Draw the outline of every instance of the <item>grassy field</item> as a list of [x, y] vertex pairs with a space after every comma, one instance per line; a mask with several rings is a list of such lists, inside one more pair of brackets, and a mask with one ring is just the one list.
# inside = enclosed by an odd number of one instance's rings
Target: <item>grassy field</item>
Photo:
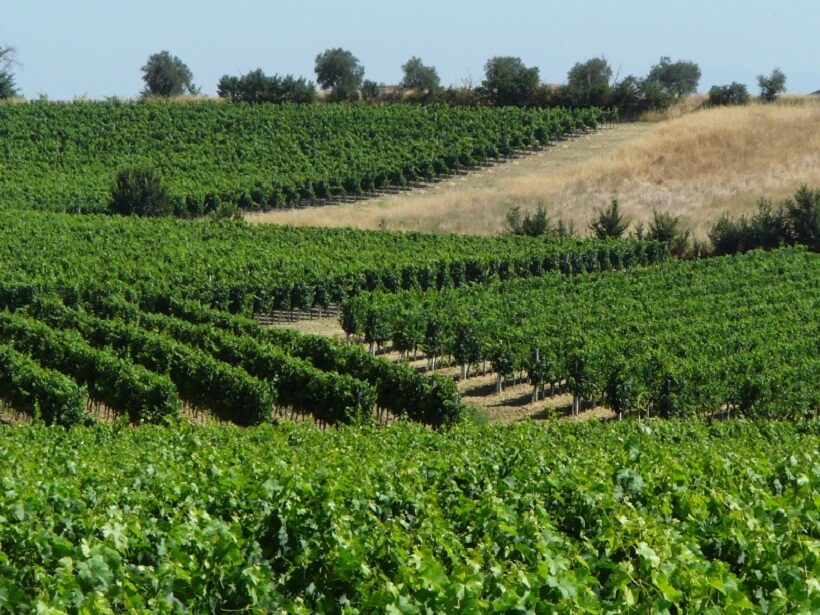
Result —
[[793, 193], [800, 184], [820, 184], [820, 102], [809, 99], [786, 99], [780, 104], [697, 110], [662, 121], [627, 124], [552, 146], [540, 153], [428, 188], [368, 202], [317, 209], [304, 209], [248, 215], [250, 221], [309, 225], [493, 234], [503, 231], [507, 209], [517, 204], [526, 210], [546, 204], [552, 216], [574, 221], [582, 231], [595, 211], [617, 194], [624, 210], [636, 220], [650, 220], [653, 208], [677, 215], [701, 237], [724, 211], [734, 216], [752, 210], [760, 197], [781, 198]]

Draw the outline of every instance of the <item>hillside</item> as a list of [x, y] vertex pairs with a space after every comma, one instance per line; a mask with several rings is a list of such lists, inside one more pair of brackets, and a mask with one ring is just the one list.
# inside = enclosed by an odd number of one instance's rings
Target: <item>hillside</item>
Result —
[[255, 321], [226, 313], [265, 314], [274, 311], [321, 309], [363, 290], [453, 287], [495, 279], [648, 264], [665, 258], [667, 252], [657, 242], [549, 240], [525, 237], [469, 238], [454, 235], [358, 231], [246, 225], [238, 221], [193, 221], [0, 210], [0, 422], [8, 409], [12, 420], [36, 420], [67, 425], [124, 415], [137, 424], [184, 416], [200, 421], [204, 416], [245, 425], [280, 418], [310, 418], [324, 424], [373, 422], [401, 416], [431, 424], [455, 421], [463, 413], [453, 381], [426, 378], [410, 368], [378, 360], [356, 347], [265, 330]]
[[816, 288], [820, 280], [820, 256], [801, 249], [786, 249], [770, 252], [753, 252], [740, 256], [677, 262], [622, 273], [606, 272], [572, 276], [551, 275], [434, 291], [365, 292], [342, 302], [340, 328], [332, 329], [332, 320], [295, 325], [301, 330], [377, 343], [392, 360], [410, 359], [415, 368], [456, 378], [466, 403], [480, 407], [482, 415], [493, 422], [548, 417], [572, 412], [573, 418], [605, 416], [600, 412], [585, 412], [600, 404], [632, 416], [714, 416], [728, 411], [746, 416], [816, 417], [820, 401], [820, 361], [816, 360], [820, 320], [805, 315], [818, 313]]
[[173, 211], [178, 215], [196, 216], [229, 206], [250, 210], [263, 210], [372, 193], [452, 172], [554, 140], [562, 135], [596, 127], [610, 115], [595, 108], [575, 110], [393, 105], [268, 105], [222, 104], [204, 101], [180, 103], [150, 102], [116, 102], [34, 103], [0, 105], [0, 207], [78, 212], [98, 212], [107, 210], [111, 185], [121, 170], [147, 166], [159, 173], [169, 194]]
[[558, 144], [538, 154], [425, 189], [370, 202], [326, 208], [284, 211], [248, 216], [250, 221], [331, 226], [348, 226], [492, 234], [503, 228], [506, 211], [515, 204], [529, 209], [545, 203], [553, 216], [575, 221], [583, 229], [596, 207], [604, 206], [613, 195], [618, 195], [625, 210], [637, 220], [650, 220], [653, 208], [674, 213], [702, 236], [722, 211], [735, 215], [751, 210], [760, 197], [781, 198], [793, 192], [801, 183], [820, 184], [820, 104], [805, 98], [800, 105], [788, 100], [783, 104], [702, 110], [667, 121], [651, 124], [626, 124]]

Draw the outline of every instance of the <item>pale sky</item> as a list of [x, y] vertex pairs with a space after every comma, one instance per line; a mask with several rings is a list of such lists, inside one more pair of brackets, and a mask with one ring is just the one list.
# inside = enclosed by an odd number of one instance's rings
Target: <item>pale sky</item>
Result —
[[18, 88], [28, 99], [44, 95], [54, 99], [138, 95], [143, 85], [140, 68], [150, 54], [166, 49], [187, 63], [204, 94], [214, 94], [219, 76], [261, 68], [267, 73], [292, 74], [313, 79], [315, 55], [329, 47], [349, 48], [364, 65], [367, 79], [392, 84], [401, 80], [401, 65], [413, 54], [437, 68], [444, 84], [459, 85], [469, 78], [478, 86], [486, 59], [496, 55], [520, 56], [527, 65], [539, 66], [542, 81], [561, 83], [574, 63], [604, 54], [616, 73], [644, 76], [661, 55], [698, 62], [703, 74], [698, 90], [706, 92], [712, 85], [740, 81], [757, 94], [756, 76], [779, 66], [786, 74], [788, 91], [808, 92], [820, 89], [820, 0], [594, 0], [590, 1], [484, 0], [352, 0], [348, 1], [218, 0], [0, 0], [0, 46], [15, 46], [20, 64], [15, 70]]

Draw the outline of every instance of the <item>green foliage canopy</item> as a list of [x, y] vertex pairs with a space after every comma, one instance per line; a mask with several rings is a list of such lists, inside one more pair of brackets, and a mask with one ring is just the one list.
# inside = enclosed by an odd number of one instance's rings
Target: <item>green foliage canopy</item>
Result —
[[67, 211], [106, 211], [111, 178], [122, 168], [149, 166], [161, 173], [172, 196], [175, 212], [192, 217], [218, 211], [227, 206], [262, 210], [343, 197], [354, 197], [414, 182], [434, 179], [457, 170], [474, 167], [484, 160], [513, 154], [517, 150], [549, 142], [567, 133], [591, 129], [612, 116], [600, 109], [535, 109], [394, 105], [239, 105], [205, 101], [176, 104], [155, 100], [130, 103], [108, 102], [58, 104], [38, 101], [27, 105], [0, 105], [0, 191], [5, 207]]
[[303, 78], [296, 78], [291, 75], [282, 76], [276, 75], [268, 76], [259, 68], [244, 75], [236, 76], [223, 75], [220, 79], [217, 86], [217, 92], [220, 97], [235, 101], [284, 103], [288, 102], [299, 103], [310, 103], [315, 101], [316, 97], [315, 86]]
[[776, 422], [646, 422], [469, 427], [440, 432], [400, 424], [381, 429], [318, 430], [303, 426], [120, 429], [112, 425], [66, 431], [40, 428], [0, 428], [5, 468], [0, 506], [9, 521], [0, 525], [4, 555], [0, 568], [0, 608], [10, 612], [283, 612], [299, 614], [342, 612], [553, 612], [561, 614], [615, 612], [817, 612], [816, 565], [812, 550], [819, 485], [817, 427]]
[[153, 216], [167, 216], [174, 213], [173, 205], [169, 193], [157, 171], [150, 167], [133, 167], [119, 172], [111, 189], [111, 197], [109, 205], [109, 212], [124, 215]]
[[659, 84], [662, 89], [669, 93], [677, 99], [696, 92], [701, 75], [701, 70], [695, 62], [689, 61], [682, 61], [672, 62], [670, 56], [662, 56], [657, 64], [652, 66], [646, 78], [647, 81]]
[[402, 67], [403, 77], [401, 83], [401, 87], [425, 92], [432, 92], [440, 88], [440, 79], [435, 67], [425, 65], [420, 58], [413, 56]]
[[785, 85], [786, 81], [786, 76], [779, 68], [775, 68], [769, 75], [758, 75], [757, 80], [760, 90], [760, 98], [766, 102], [772, 102], [777, 99], [780, 94], [786, 91]]
[[14, 75], [12, 71], [12, 67], [15, 62], [15, 49], [11, 47], [4, 47], [0, 46], [0, 100], [15, 97], [17, 93], [14, 81]]
[[364, 75], [364, 68], [357, 57], [348, 50], [340, 48], [331, 48], [317, 55], [315, 62], [315, 71], [318, 83], [323, 90], [331, 90], [331, 100], [340, 101], [358, 99], [359, 93]]
[[748, 103], [750, 97], [747, 89], [745, 85], [737, 82], [732, 82], [731, 84], [720, 86], [712, 86], [708, 94], [708, 103], [713, 106], [730, 105], [742, 105]]
[[485, 77], [480, 88], [480, 95], [493, 106], [526, 106], [532, 104], [538, 93], [539, 79], [539, 71], [537, 67], [527, 67], [520, 58], [508, 56], [497, 56], [488, 60], [485, 65]]
[[609, 207], [605, 209], [596, 210], [596, 215], [592, 222], [589, 224], [589, 228], [597, 239], [604, 239], [611, 238], [620, 239], [624, 234], [629, 226], [629, 222], [620, 210], [620, 204], [618, 198], [613, 198], [610, 203]]
[[198, 94], [198, 89], [193, 83], [193, 76], [190, 70], [179, 57], [171, 55], [168, 51], [162, 51], [151, 55], [141, 69], [143, 73], [143, 80], [146, 84], [142, 95], [147, 96], [169, 97], [182, 95], [186, 93], [191, 94]]
[[569, 71], [567, 77], [567, 90], [574, 103], [579, 106], [586, 106], [592, 104], [606, 104], [610, 90], [610, 80], [612, 76], [612, 70], [607, 61], [604, 57], [596, 57], [583, 62], [576, 63]]

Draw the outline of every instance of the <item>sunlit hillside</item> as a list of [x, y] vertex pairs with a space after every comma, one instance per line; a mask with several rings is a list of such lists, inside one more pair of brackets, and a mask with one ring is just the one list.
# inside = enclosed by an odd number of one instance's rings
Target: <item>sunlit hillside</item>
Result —
[[618, 196], [625, 211], [635, 219], [650, 219], [654, 208], [680, 215], [683, 222], [702, 236], [722, 211], [735, 215], [752, 210], [760, 197], [780, 198], [792, 193], [801, 184], [820, 185], [820, 100], [787, 98], [781, 104], [699, 110], [670, 120], [651, 123], [628, 124], [558, 144], [538, 154], [427, 188], [377, 200], [339, 206], [251, 215], [250, 220], [299, 224], [441, 231], [495, 233], [504, 228], [505, 213], [515, 204], [525, 209], [546, 203], [552, 216], [574, 220], [579, 229], [584, 229], [595, 208], [605, 205], [613, 196]]

